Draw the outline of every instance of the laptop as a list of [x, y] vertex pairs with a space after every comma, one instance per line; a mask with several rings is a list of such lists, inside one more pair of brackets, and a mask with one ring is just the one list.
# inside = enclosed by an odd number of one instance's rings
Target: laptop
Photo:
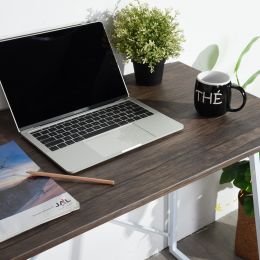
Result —
[[9, 106], [17, 128], [21, 135], [67, 172], [72, 174], [117, 156], [168, 135], [183, 130], [183, 125], [150, 107], [129, 96], [125, 83], [121, 74], [103, 26], [101, 22], [86, 24], [80, 24], [63, 28], [0, 41], [0, 77], [1, 85]]

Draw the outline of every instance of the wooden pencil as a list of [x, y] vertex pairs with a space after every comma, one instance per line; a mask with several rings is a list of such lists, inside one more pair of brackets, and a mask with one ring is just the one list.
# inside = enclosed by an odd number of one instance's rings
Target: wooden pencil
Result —
[[102, 184], [109, 185], [113, 185], [116, 183], [112, 180], [102, 179], [97, 178], [93, 178], [77, 176], [68, 175], [55, 173], [45, 172], [39, 172], [31, 171], [27, 171], [28, 174], [30, 174], [30, 176], [37, 176], [48, 177], [61, 180], [68, 181], [74, 181], [90, 183]]

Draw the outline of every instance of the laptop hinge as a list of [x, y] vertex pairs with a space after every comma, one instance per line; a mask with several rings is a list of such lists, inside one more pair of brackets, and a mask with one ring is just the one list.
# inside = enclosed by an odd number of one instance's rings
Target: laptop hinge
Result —
[[110, 103], [105, 104], [102, 106], [94, 107], [96, 108], [91, 108], [87, 107], [70, 113], [55, 117], [54, 118], [39, 122], [39, 123], [34, 124], [24, 127], [20, 128], [20, 132], [29, 131], [27, 130], [32, 130], [43, 127], [45, 125], [52, 123], [54, 123], [63, 119], [69, 118], [85, 112], [88, 111], [101, 108], [104, 106], [111, 105], [112, 105], [116, 102], [120, 102], [129, 99], [129, 96], [125, 96], [123, 97]]

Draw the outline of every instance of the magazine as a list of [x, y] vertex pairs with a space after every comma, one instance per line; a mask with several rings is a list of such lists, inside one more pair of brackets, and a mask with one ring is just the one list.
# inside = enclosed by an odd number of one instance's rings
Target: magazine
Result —
[[15, 142], [13, 141], [0, 146], [0, 242], [1, 242], [36, 226], [69, 213], [80, 208], [78, 200], [77, 201], [51, 178], [43, 177], [31, 177], [25, 171], [38, 171], [39, 167], [33, 162]]

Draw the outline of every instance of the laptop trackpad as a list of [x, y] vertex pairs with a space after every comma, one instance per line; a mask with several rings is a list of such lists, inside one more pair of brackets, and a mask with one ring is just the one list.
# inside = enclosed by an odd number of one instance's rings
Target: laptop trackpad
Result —
[[133, 124], [126, 126], [109, 132], [96, 137], [88, 141], [84, 141], [86, 145], [102, 156], [104, 157], [108, 157], [129, 151], [142, 145], [154, 139], [154, 136], [138, 127]]

